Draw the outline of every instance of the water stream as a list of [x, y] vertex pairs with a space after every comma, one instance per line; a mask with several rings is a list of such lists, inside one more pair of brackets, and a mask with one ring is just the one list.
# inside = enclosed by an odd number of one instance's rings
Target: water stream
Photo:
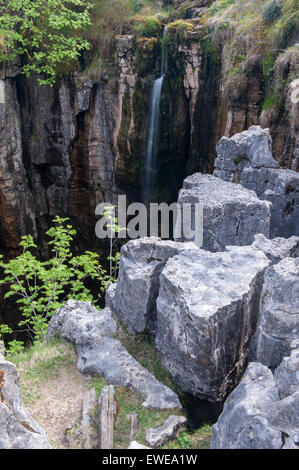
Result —
[[[153, 87], [151, 98], [147, 144], [145, 164], [143, 195], [143, 199], [145, 203], [151, 202], [154, 198], [155, 186], [156, 158], [158, 150], [160, 114], [160, 104], [163, 82], [167, 68], [167, 49], [164, 41], [162, 44], [162, 53], [160, 77], [155, 80]], [[167, 30], [165, 25], [163, 32], [163, 38], [165, 37]]]

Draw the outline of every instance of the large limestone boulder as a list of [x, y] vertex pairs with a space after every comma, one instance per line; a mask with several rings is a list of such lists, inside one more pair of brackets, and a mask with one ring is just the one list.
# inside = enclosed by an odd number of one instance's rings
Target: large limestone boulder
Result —
[[171, 373], [175, 381], [183, 390], [199, 398], [215, 401], [222, 401], [241, 378], [247, 360], [249, 340], [255, 331], [264, 272], [271, 262], [261, 251], [251, 247], [235, 247], [226, 247], [225, 252], [213, 253], [203, 250], [197, 250], [182, 252], [168, 261], [160, 276], [160, 287], [157, 302], [157, 318], [156, 345], [161, 354], [163, 364]]
[[226, 448], [233, 449], [278, 449], [282, 448], [289, 449], [299, 449], [299, 350], [292, 352], [291, 356], [284, 358], [281, 364], [273, 375], [270, 369], [259, 363], [250, 363], [241, 382], [226, 400], [223, 411], [213, 429], [213, 434], [211, 444], [211, 449], [222, 449]]
[[[193, 205], [199, 202], [203, 207], [203, 221], [202, 228], [198, 225], [197, 231], [202, 229], [203, 240], [201, 248], [214, 252], [223, 250], [227, 245], [250, 245], [253, 241], [256, 234], [260, 233], [269, 238], [270, 220], [270, 212], [271, 206], [268, 202], [259, 200], [255, 192], [246, 189], [240, 185], [233, 184], [211, 175], [197, 173], [185, 179], [183, 186], [179, 193], [178, 202], [181, 206], [188, 203]], [[189, 234], [184, 234], [182, 229], [181, 241], [188, 239]], [[192, 226], [196, 228], [193, 210], [192, 215]], [[190, 241], [195, 240], [192, 237]]]
[[146, 434], [146, 441], [148, 445], [152, 448], [159, 447], [165, 444], [169, 441], [177, 437], [179, 433], [183, 430], [182, 426], [187, 422], [187, 418], [183, 416], [179, 416], [171, 415], [165, 421], [162, 425], [156, 428], [151, 428], [147, 429]]
[[15, 365], [7, 360], [0, 354], [0, 449], [50, 449], [51, 447], [44, 431], [33, 419], [27, 411], [24, 406], [19, 386], [19, 377]]
[[260, 199], [272, 202], [271, 212], [270, 237], [276, 237], [280, 236], [285, 237], [289, 237], [293, 235], [299, 235], [299, 173], [291, 170], [260, 168], [262, 169], [245, 168], [240, 176], [240, 183], [246, 188], [254, 190]]
[[252, 126], [247, 131], [237, 134], [230, 138], [224, 137], [220, 140], [216, 147], [217, 153], [217, 157], [214, 164], [215, 166], [214, 175], [230, 182], [239, 183], [245, 188], [255, 191], [258, 197], [262, 200], [266, 200], [272, 203], [271, 210], [271, 214], [270, 237], [289, 237], [293, 235], [299, 235], [299, 175], [296, 171], [281, 169], [277, 169], [278, 165], [272, 156], [272, 144], [269, 129], [263, 129], [259, 126]]
[[299, 339], [299, 258], [287, 258], [266, 270], [263, 289], [261, 297], [260, 310], [257, 330], [251, 341], [250, 352], [250, 360], [259, 362], [271, 368], [276, 368], [280, 363], [284, 356], [289, 356], [292, 349], [298, 345]]
[[264, 167], [269, 168], [278, 168], [278, 162], [273, 158], [272, 151], [272, 141], [269, 129], [263, 129], [259, 126], [252, 126], [247, 130], [236, 134], [230, 138], [223, 136], [216, 146], [217, 156], [214, 164], [216, 169], [214, 174], [228, 181], [234, 182], [235, 173], [241, 168], [247, 167], [258, 168]]
[[134, 334], [146, 331], [154, 333], [156, 326], [156, 300], [158, 295], [159, 283], [159, 276], [168, 259], [176, 255], [182, 250], [193, 249], [198, 249], [193, 243], [180, 243], [153, 237], [150, 238], [144, 238], [130, 241], [122, 247], [120, 260], [118, 281], [116, 285], [109, 288], [106, 297], [106, 302], [122, 321], [130, 333]]
[[116, 324], [111, 315], [111, 310], [107, 307], [100, 312], [88, 302], [73, 301], [69, 300], [63, 307], [57, 310], [51, 318], [47, 333], [47, 339], [59, 334], [62, 338], [75, 344], [78, 358], [77, 367], [84, 374], [103, 376], [109, 384], [131, 388], [133, 392], [144, 398], [143, 406], [147, 408], [165, 409], [182, 408], [179, 399], [175, 393], [157, 380], [153, 375], [135, 360], [115, 337], [116, 329]]
[[255, 449], [264, 449], [281, 448], [283, 444], [281, 431], [270, 428], [267, 418], [267, 411], [272, 402], [279, 402], [279, 394], [272, 373], [267, 367], [257, 363], [251, 363], [238, 387], [232, 392], [225, 402], [223, 411], [219, 418], [217, 423], [213, 426], [213, 432], [211, 444], [211, 449], [223, 449], [227, 448], [232, 449], [244, 448]]

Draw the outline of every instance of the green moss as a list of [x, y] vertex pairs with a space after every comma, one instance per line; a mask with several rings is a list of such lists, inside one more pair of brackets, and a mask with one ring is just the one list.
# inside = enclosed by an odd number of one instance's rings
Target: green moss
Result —
[[168, 33], [171, 34], [175, 32], [180, 34], [185, 33], [189, 31], [193, 31], [193, 24], [187, 21], [180, 19], [168, 24], [167, 29]]
[[264, 100], [262, 107], [263, 110], [266, 110], [271, 108], [275, 108], [275, 109], [279, 108], [281, 102], [281, 98], [274, 93], [270, 93], [268, 94], [267, 94]]

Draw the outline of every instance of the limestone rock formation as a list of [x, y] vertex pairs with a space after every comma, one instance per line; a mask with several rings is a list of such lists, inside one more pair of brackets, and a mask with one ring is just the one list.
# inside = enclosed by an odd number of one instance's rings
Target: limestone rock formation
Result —
[[166, 420], [160, 427], [147, 429], [146, 434], [146, 440], [147, 444], [151, 447], [159, 447], [163, 445], [169, 441], [169, 440], [173, 439], [177, 436], [186, 420], [185, 416], [179, 416], [171, 415]]
[[289, 356], [292, 349], [298, 345], [299, 331], [299, 258], [286, 258], [275, 265], [267, 269], [262, 292], [257, 330], [251, 341], [250, 352], [250, 360], [259, 362], [271, 368], [275, 368], [281, 363], [283, 356]]
[[[185, 179], [183, 189], [179, 192], [178, 203], [181, 205], [188, 203], [193, 205], [196, 203], [201, 203], [203, 207], [203, 226], [197, 226], [194, 221], [194, 208], [192, 214], [192, 228], [199, 230], [203, 230], [202, 248], [211, 251], [220, 251], [229, 245], [249, 245], [253, 242], [255, 234], [261, 233], [268, 237], [270, 225], [270, 212], [271, 206], [268, 202], [259, 200], [254, 191], [249, 191], [240, 185], [236, 185], [211, 175], [205, 175], [198, 173]], [[182, 231], [182, 241], [187, 240], [194, 241], [194, 234], [191, 233], [192, 237]]]
[[76, 345], [78, 359], [77, 366], [82, 373], [93, 375], [102, 375], [109, 384], [122, 386], [130, 388], [133, 392], [144, 397], [143, 406], [147, 408], [166, 409], [181, 408], [179, 400], [175, 393], [157, 380], [149, 371], [144, 368], [134, 359], [114, 336], [116, 331], [116, 324], [111, 315], [111, 311], [108, 307], [101, 311], [96, 310], [89, 302], [69, 301], [64, 306], [56, 311], [52, 317], [47, 332], [47, 339], [59, 334], [63, 339], [70, 341]]
[[44, 431], [33, 419], [27, 411], [24, 406], [19, 386], [19, 380], [17, 371], [15, 365], [7, 360], [0, 354], [0, 449], [50, 449], [51, 447]]
[[279, 371], [273, 375], [269, 368], [259, 363], [250, 363], [241, 382], [226, 400], [223, 411], [217, 422], [213, 427], [213, 433], [211, 445], [211, 449], [222, 449], [226, 448], [233, 449], [262, 449], [299, 448], [299, 398], [298, 351], [289, 357], [284, 359]]
[[277, 168], [277, 162], [273, 159], [271, 151], [271, 140], [268, 128], [263, 130], [260, 126], [252, 126], [247, 131], [234, 135], [231, 139], [224, 137], [220, 140], [217, 146], [217, 157], [214, 164], [215, 166], [214, 175], [227, 181], [239, 183], [245, 188], [255, 191], [258, 197], [262, 200], [266, 200], [272, 203], [271, 214], [270, 237], [289, 237], [293, 235], [299, 235], [299, 174], [295, 171]]
[[217, 423], [213, 426], [213, 433], [211, 445], [211, 449], [236, 448], [266, 449], [277, 448], [281, 448], [283, 444], [281, 431], [270, 428], [267, 419], [267, 410], [270, 405], [279, 401], [279, 394], [272, 373], [267, 367], [257, 363], [250, 363], [243, 378], [237, 387], [230, 395], [225, 402], [223, 411], [219, 418]]
[[282, 399], [293, 394], [298, 390], [299, 376], [299, 350], [297, 349], [292, 351], [289, 357], [284, 357], [281, 363], [276, 369], [274, 373], [275, 380], [280, 396]]
[[118, 281], [115, 287], [110, 287], [106, 296], [106, 305], [109, 305], [122, 321], [130, 333], [139, 333], [144, 331], [155, 332], [156, 324], [156, 300], [158, 295], [159, 283], [159, 276], [168, 259], [178, 254], [181, 250], [196, 249], [196, 246], [192, 243], [188, 244], [178, 243], [171, 241], [152, 237], [132, 240], [122, 247], [120, 260]]
[[272, 264], [275, 264], [287, 257], [295, 258], [299, 256], [299, 237], [295, 236], [285, 239], [287, 238], [276, 237], [278, 238], [270, 239], [266, 238], [263, 234], [257, 234], [254, 239], [252, 246], [262, 251], [270, 260]]
[[241, 168], [249, 167], [256, 168], [278, 168], [278, 162], [272, 157], [272, 140], [270, 134], [269, 129], [263, 129], [259, 126], [252, 126], [247, 130], [236, 134], [230, 138], [223, 136], [216, 146], [217, 154], [217, 158], [215, 162], [215, 175], [223, 178], [224, 180], [234, 182], [235, 172]]
[[261, 251], [248, 247], [227, 247], [224, 253], [212, 253], [202, 250], [182, 252], [168, 261], [160, 276], [160, 285], [157, 303], [157, 320], [156, 345], [161, 354], [162, 363], [171, 373], [175, 381], [183, 390], [197, 397], [220, 402], [235, 385], [243, 374], [247, 359], [249, 341], [256, 328], [258, 308], [263, 279], [263, 274], [270, 262]]

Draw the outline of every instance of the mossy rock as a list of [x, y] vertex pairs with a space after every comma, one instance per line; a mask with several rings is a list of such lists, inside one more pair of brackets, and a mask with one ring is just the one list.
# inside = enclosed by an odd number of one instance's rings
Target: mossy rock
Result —
[[137, 42], [137, 44], [140, 50], [141, 50], [144, 52], [154, 52], [158, 44], [158, 39], [155, 37], [140, 37]]

